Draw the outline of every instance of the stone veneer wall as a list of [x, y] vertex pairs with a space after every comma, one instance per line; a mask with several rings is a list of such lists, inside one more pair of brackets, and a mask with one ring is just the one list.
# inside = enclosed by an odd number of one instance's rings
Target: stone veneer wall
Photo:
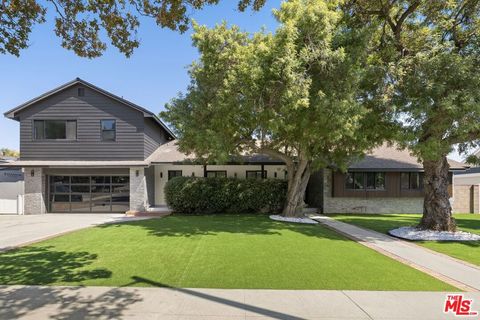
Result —
[[325, 213], [421, 213], [423, 210], [423, 197], [399, 198], [390, 197], [380, 198], [364, 198], [342, 197], [332, 197], [332, 170], [324, 170], [323, 211]]
[[[26, 168], [24, 174], [24, 214], [42, 214], [46, 213], [46, 193], [45, 186], [46, 184], [45, 175], [42, 168]], [[34, 175], [31, 174], [32, 170], [33, 170]]]
[[[148, 206], [147, 185], [146, 183], [145, 170], [144, 168], [130, 168], [130, 211], [134, 211], [141, 212], [146, 210]], [[138, 176], [136, 175], [138, 170]]]
[[455, 213], [480, 213], [480, 185], [455, 185], [454, 196], [452, 207], [452, 211]]

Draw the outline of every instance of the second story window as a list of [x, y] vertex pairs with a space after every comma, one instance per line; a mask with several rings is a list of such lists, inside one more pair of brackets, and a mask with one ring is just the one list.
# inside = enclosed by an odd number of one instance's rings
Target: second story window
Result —
[[77, 136], [77, 120], [34, 120], [34, 125], [33, 136], [35, 140], [76, 140]]
[[101, 120], [101, 140], [104, 141], [115, 141], [116, 139], [116, 121], [114, 120]]

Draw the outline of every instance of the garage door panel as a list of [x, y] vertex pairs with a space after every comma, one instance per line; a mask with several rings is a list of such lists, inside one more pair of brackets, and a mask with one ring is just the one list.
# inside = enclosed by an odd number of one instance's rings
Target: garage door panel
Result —
[[94, 176], [49, 176], [50, 185], [49, 189], [51, 193], [49, 197], [50, 203], [50, 210], [53, 212], [66, 212], [79, 213], [90, 212], [94, 213], [117, 212], [126, 212], [129, 208], [129, 176], [102, 176], [96, 175]]

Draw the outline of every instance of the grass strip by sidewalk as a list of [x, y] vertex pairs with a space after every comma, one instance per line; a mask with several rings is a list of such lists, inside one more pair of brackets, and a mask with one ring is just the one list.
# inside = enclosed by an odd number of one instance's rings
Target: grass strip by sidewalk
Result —
[[[337, 220], [373, 230], [386, 234], [389, 230], [404, 226], [413, 226], [418, 224], [421, 217], [422, 216], [418, 214], [332, 214], [331, 217]], [[442, 241], [415, 241], [414, 243], [461, 260], [480, 266], [480, 241], [466, 241], [462, 242]], [[476, 214], [454, 214], [459, 230], [480, 234], [480, 215]]]

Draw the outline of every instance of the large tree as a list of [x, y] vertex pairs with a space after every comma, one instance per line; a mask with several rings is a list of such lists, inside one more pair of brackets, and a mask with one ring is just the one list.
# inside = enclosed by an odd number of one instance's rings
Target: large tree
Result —
[[188, 153], [192, 152], [207, 161], [226, 161], [230, 156], [248, 153], [262, 153], [284, 161], [288, 171], [288, 194], [283, 213], [287, 216], [301, 215], [305, 190], [312, 171], [334, 164], [342, 168], [352, 159], [382, 140], [386, 131], [378, 129], [383, 125], [375, 109], [372, 92], [378, 73], [375, 67], [369, 67], [365, 47], [370, 41], [371, 30], [359, 27], [350, 28], [339, 6], [340, 1], [312, 0], [293, 0], [283, 3], [280, 10], [273, 12], [280, 25], [274, 34], [259, 32], [252, 35], [241, 31], [236, 27], [228, 28], [225, 23], [210, 29], [204, 26], [194, 25], [193, 45], [200, 51], [200, 59], [192, 64], [189, 71], [191, 83], [186, 94], [173, 99], [161, 116], [173, 125], [178, 136], [180, 149]]
[[[53, 18], [55, 22], [55, 34], [60, 37], [64, 48], [74, 51], [78, 55], [82, 57], [94, 58], [102, 55], [106, 48], [106, 41], [102, 39], [101, 34], [105, 33], [110, 40], [112, 45], [116, 47], [128, 58], [139, 45], [139, 41], [136, 35], [140, 22], [139, 18], [143, 16], [153, 18], [157, 25], [174, 30], [185, 31], [189, 23], [189, 15], [192, 11], [200, 9], [207, 5], [217, 4], [221, 0], [77, 0], [2, 0], [0, 4], [0, 53], [7, 53], [19, 56], [20, 50], [28, 47], [30, 34], [33, 27], [37, 24], [45, 22], [47, 18]], [[238, 6], [240, 10], [244, 10], [249, 6], [256, 10], [265, 4], [265, 0], [238, 0]], [[47, 15], [48, 10], [53, 12]]]
[[451, 213], [448, 191], [448, 181], [449, 165], [446, 158], [456, 145], [461, 152], [479, 144], [480, 135], [480, 0], [425, 1], [415, 0], [400, 0], [378, 1], [356, 0], [349, 3], [347, 8], [358, 25], [368, 24], [376, 28], [377, 42], [376, 56], [379, 64], [387, 66], [384, 80], [391, 88], [389, 98], [394, 109], [397, 123], [401, 130], [400, 141], [417, 155], [423, 163], [425, 194], [423, 216], [419, 226], [426, 229], [455, 231], [456, 225]]

